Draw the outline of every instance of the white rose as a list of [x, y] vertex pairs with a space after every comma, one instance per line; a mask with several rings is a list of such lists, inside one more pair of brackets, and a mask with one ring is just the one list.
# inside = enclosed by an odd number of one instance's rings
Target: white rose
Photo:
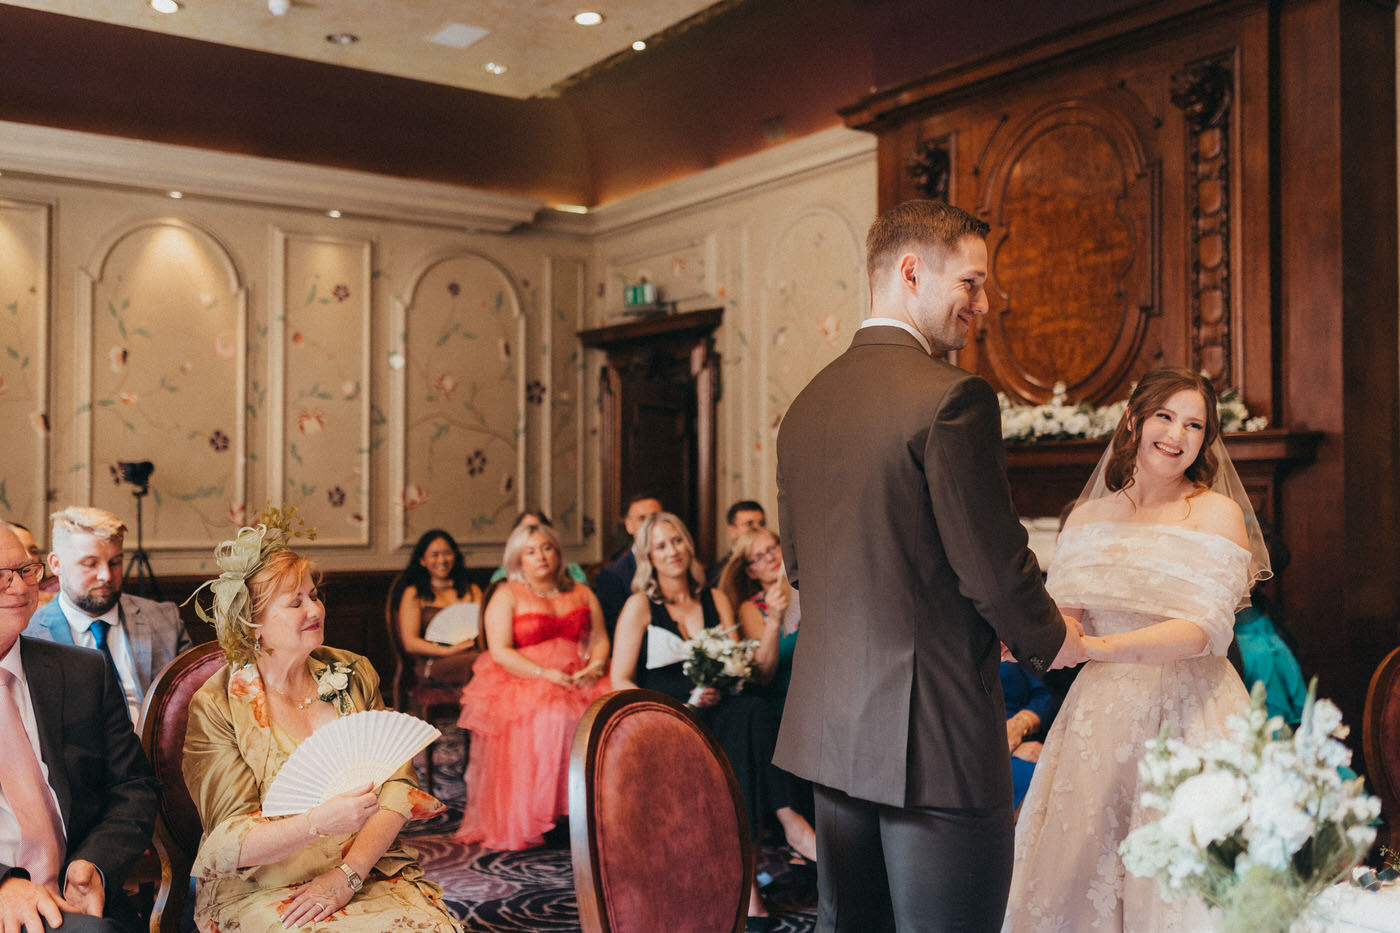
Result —
[[1249, 786], [1242, 778], [1225, 772], [1207, 772], [1186, 779], [1173, 793], [1170, 811], [1165, 821], [1171, 825], [1171, 831], [1183, 840], [1202, 846], [1223, 839], [1239, 828], [1249, 816], [1249, 808], [1245, 798]]
[[343, 691], [348, 687], [349, 679], [348, 674], [344, 672], [333, 672], [324, 677], [323, 684], [324, 688], [336, 692]]

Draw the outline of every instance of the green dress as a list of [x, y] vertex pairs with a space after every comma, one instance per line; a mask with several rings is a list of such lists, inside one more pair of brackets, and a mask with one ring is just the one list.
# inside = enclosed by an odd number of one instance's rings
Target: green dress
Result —
[[[283, 861], [239, 869], [238, 860], [246, 834], [261, 820], [261, 804], [278, 772], [299, 743], [269, 719], [264, 688], [255, 666], [232, 671], [226, 666], [214, 674], [191, 700], [184, 755], [184, 778], [206, 829], [192, 871], [198, 882], [194, 922], [202, 933], [284, 933], [278, 911], [301, 884], [340, 864], [353, 836], [345, 834], [315, 838]], [[460, 927], [441, 903], [442, 888], [425, 879], [414, 852], [396, 840], [378, 861], [348, 904], [325, 920], [306, 923], [302, 931], [431, 931], [435, 933], [460, 933]], [[355, 662], [349, 690], [352, 712], [384, 708], [377, 675], [367, 660], [349, 652], [323, 647], [312, 651], [308, 664], [314, 674], [333, 661]], [[406, 763], [379, 791], [380, 806], [412, 819], [428, 818], [445, 809], [441, 803], [418, 788], [411, 763]]]

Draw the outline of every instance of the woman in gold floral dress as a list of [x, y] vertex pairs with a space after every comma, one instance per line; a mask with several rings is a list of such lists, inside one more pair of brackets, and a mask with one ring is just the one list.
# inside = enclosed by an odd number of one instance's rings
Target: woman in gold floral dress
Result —
[[285, 525], [245, 529], [215, 552], [223, 574], [209, 585], [214, 595], [213, 620], [228, 662], [197, 692], [190, 705], [183, 774], [206, 831], [193, 868], [198, 887], [194, 921], [204, 933], [276, 932], [292, 926], [311, 930], [460, 932], [460, 928], [441, 904], [441, 888], [425, 879], [413, 852], [396, 841], [405, 822], [439, 813], [444, 805], [418, 789], [411, 763], [407, 763], [374, 793], [368, 783], [296, 815], [272, 819], [261, 816], [261, 803], [286, 759], [317, 728], [351, 712], [383, 708], [378, 677], [366, 658], [322, 645], [325, 610], [316, 587], [318, 574], [311, 562], [285, 547]]

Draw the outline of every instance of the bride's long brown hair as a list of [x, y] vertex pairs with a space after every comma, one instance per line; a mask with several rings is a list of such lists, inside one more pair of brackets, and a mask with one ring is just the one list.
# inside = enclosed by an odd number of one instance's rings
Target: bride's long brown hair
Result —
[[1199, 392], [1206, 404], [1205, 433], [1197, 458], [1185, 471], [1186, 477], [1200, 492], [1210, 488], [1218, 468], [1218, 462], [1212, 447], [1220, 432], [1220, 426], [1216, 393], [1210, 381], [1202, 375], [1185, 368], [1165, 368], [1148, 372], [1139, 380], [1128, 401], [1127, 409], [1115, 431], [1111, 443], [1112, 453], [1104, 470], [1104, 482], [1107, 489], [1116, 492], [1131, 487], [1134, 481], [1135, 464], [1145, 418], [1163, 407], [1171, 396], [1179, 392], [1193, 390]]

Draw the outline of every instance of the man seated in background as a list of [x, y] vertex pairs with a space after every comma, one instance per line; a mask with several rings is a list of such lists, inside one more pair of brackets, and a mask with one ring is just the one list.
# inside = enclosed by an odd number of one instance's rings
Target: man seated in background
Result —
[[0, 523], [0, 739], [5, 751], [0, 757], [0, 930], [36, 933], [61, 926], [64, 933], [136, 933], [142, 924], [120, 889], [126, 873], [149, 844], [158, 802], [158, 786], [134, 733], [119, 686], [103, 658], [94, 652], [20, 637], [33, 615], [40, 567], [10, 529]]
[[593, 585], [594, 592], [600, 602], [608, 635], [612, 638], [618, 617], [624, 604], [631, 595], [632, 581], [637, 569], [636, 560], [632, 550], [632, 542], [638, 529], [647, 516], [663, 511], [662, 502], [650, 493], [637, 493], [630, 498], [621, 517], [627, 534], [626, 546], [596, 575]]
[[759, 528], [766, 528], [766, 514], [762, 505], [754, 500], [740, 500], [729, 507], [726, 514], [726, 531], [730, 545], [723, 553], [717, 554], [714, 563], [707, 571], [707, 585], [712, 588], [718, 587], [721, 574], [735, 543], [744, 532]]
[[122, 593], [125, 525], [113, 514], [98, 508], [73, 506], [54, 514], [48, 568], [59, 578], [60, 596], [34, 614], [25, 635], [58, 643], [97, 648], [109, 657], [124, 693], [131, 722], [137, 722], [143, 698], [156, 672], [192, 644], [174, 603], [154, 601]]

